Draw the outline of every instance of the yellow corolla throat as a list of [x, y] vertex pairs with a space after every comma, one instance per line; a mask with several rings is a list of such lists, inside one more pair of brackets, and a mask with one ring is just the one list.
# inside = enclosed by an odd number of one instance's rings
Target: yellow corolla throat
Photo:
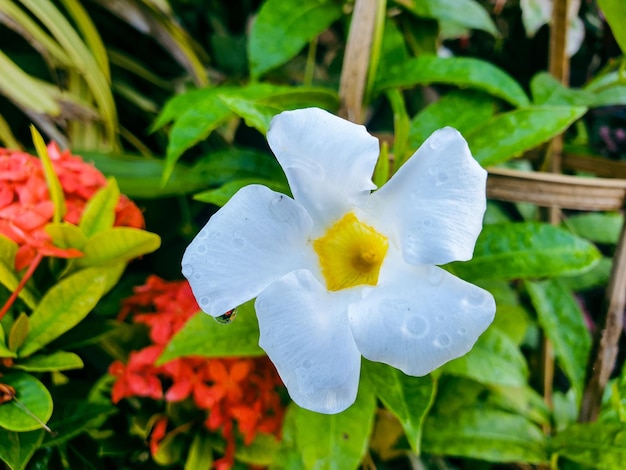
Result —
[[325, 279], [328, 290], [335, 291], [360, 285], [377, 285], [380, 270], [388, 249], [388, 239], [370, 226], [360, 221], [351, 211], [330, 227], [324, 235], [313, 242], [314, 251], [318, 254], [322, 272]]

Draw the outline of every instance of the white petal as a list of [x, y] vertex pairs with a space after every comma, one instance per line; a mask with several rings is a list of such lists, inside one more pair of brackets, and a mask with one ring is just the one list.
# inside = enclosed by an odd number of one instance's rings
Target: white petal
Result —
[[225, 206], [215, 213], [185, 251], [182, 262], [182, 272], [189, 281], [195, 296], [202, 310], [216, 317], [255, 297], [271, 283], [293, 270], [305, 267], [317, 262], [314, 252], [308, 247], [307, 242], [312, 225], [312, 221], [304, 209], [291, 198], [259, 185], [250, 185], [237, 192]]
[[360, 371], [360, 354], [354, 342], [347, 318], [348, 293], [330, 293], [307, 271], [302, 270], [291, 273], [270, 286], [258, 296], [255, 304], [260, 330], [260, 344], [274, 364], [292, 399], [301, 407], [321, 413], [338, 413], [353, 404], [356, 398]]
[[362, 205], [375, 187], [371, 180], [379, 152], [378, 140], [369, 134], [364, 127], [342, 119], [318, 108], [308, 108], [292, 111], [286, 111], [273, 118], [267, 137], [270, 146], [285, 172], [295, 199], [306, 208], [316, 223], [326, 224], [335, 220], [353, 207]]
[[482, 221], [486, 206], [486, 172], [473, 158], [466, 142], [457, 130], [445, 127], [433, 133], [417, 151], [381, 189], [371, 196], [371, 209], [377, 218], [387, 226], [396, 226], [405, 262], [413, 264], [444, 264], [455, 260], [463, 261], [471, 258], [476, 240], [482, 228]]
[[349, 318], [356, 343], [363, 356], [373, 361], [383, 362], [399, 369], [409, 375], [420, 376], [427, 374], [445, 363], [466, 353], [472, 348], [478, 338], [494, 319], [495, 303], [491, 293], [460, 279], [435, 266], [419, 266], [404, 270], [372, 290], [362, 301], [349, 305]]

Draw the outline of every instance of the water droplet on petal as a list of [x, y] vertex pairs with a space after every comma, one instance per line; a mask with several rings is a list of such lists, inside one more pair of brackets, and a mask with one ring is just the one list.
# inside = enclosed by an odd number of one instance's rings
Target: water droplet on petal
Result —
[[443, 282], [444, 276], [444, 272], [442, 269], [435, 266], [429, 266], [427, 276], [428, 282], [433, 286], [439, 285]]
[[487, 297], [487, 295], [482, 291], [476, 289], [472, 289], [468, 297], [468, 301], [471, 305], [476, 306], [480, 306], [486, 301]]
[[221, 232], [217, 231], [210, 233], [210, 238], [215, 240], [219, 240], [223, 238], [223, 234]]
[[422, 220], [422, 225], [427, 228], [432, 226], [433, 222], [432, 218], [428, 217], [427, 217]]
[[413, 315], [408, 317], [405, 321], [405, 325], [406, 331], [416, 338], [421, 338], [427, 335], [430, 329], [429, 321], [424, 317], [420, 315]]
[[201, 280], [203, 277], [204, 276], [200, 273], [196, 273], [193, 275], [193, 279], [196, 280]]
[[200, 239], [206, 239], [208, 236], [208, 231], [206, 230], [202, 230], [198, 233], [197, 238]]
[[447, 182], [448, 178], [448, 177], [447, 173], [443, 172], [439, 172], [436, 176], [436, 183], [435, 181], [436, 186], [440, 186]]
[[182, 274], [187, 278], [191, 277], [194, 271], [193, 268], [193, 266], [189, 264], [186, 264], [182, 266]]
[[307, 359], [302, 362], [302, 367], [306, 369], [309, 369], [312, 365], [311, 361]]
[[464, 328], [459, 328], [457, 331], [458, 334], [462, 336], [466, 335], [467, 334], [467, 330]]
[[449, 335], [448, 335], [444, 333], [439, 335], [438, 335], [434, 342], [434, 346], [441, 348], [445, 348], [449, 347], [451, 343], [451, 339]]
[[196, 250], [198, 254], [204, 254], [207, 252], [207, 248], [206, 244], [202, 243], [200, 244], [198, 244]]
[[209, 297], [204, 296], [199, 299], [199, 305], [204, 308], [208, 307], [209, 306], [211, 301]]

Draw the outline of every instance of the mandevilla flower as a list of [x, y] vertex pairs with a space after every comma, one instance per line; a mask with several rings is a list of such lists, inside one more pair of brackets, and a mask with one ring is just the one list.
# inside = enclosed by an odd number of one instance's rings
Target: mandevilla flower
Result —
[[375, 192], [371, 177], [379, 154], [378, 141], [363, 128], [318, 109], [313, 108], [280, 113], [272, 121], [267, 140], [286, 174], [294, 199], [257, 184], [242, 188], [209, 221], [186, 250], [182, 262], [183, 274], [188, 278], [201, 308], [215, 318], [254, 297], [260, 330], [260, 344], [275, 365], [293, 400], [304, 408], [323, 413], [337, 413], [349, 407], [357, 396], [361, 355], [370, 360], [386, 363], [412, 376], [421, 376], [468, 352], [494, 318], [495, 302], [491, 294], [435, 266], [471, 258], [486, 206], [485, 186], [486, 172], [475, 162], [463, 137], [451, 127], [436, 131], [381, 189]]

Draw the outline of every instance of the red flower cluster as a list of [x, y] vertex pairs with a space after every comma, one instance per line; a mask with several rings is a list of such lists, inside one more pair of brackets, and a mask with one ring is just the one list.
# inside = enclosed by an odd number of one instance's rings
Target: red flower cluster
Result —
[[[0, 232], [20, 245], [15, 264], [18, 271], [30, 264], [38, 252], [43, 255], [68, 258], [81, 255], [77, 250], [56, 248], [44, 228], [53, 219], [54, 207], [50, 197], [41, 162], [39, 158], [20, 151], [0, 148]], [[47, 148], [55, 171], [60, 181], [64, 194], [67, 211], [63, 220], [77, 225], [85, 205], [95, 192], [107, 184], [106, 177], [92, 165], [85, 163], [80, 157], [72, 155], [68, 150], [61, 152], [56, 143], [50, 143]], [[143, 228], [144, 220], [141, 211], [126, 197], [121, 195], [117, 206], [115, 225]]]
[[[172, 337], [199, 309], [187, 281], [167, 282], [155, 276], [150, 276], [145, 285], [135, 288], [135, 295], [125, 300], [120, 316], [124, 317], [131, 312], [134, 316], [134, 321], [148, 326], [151, 340], [153, 344], [139, 351], [131, 353], [127, 364], [115, 360], [108, 371], [117, 378], [112, 390], [112, 399], [115, 404], [125, 397], [143, 397], [174, 402], [191, 398], [198, 408], [208, 413], [203, 425], [210, 431], [221, 431], [227, 444], [224, 458], [215, 462], [216, 468], [230, 468], [234, 462], [235, 441], [234, 430], [235, 424], [246, 444], [251, 443], [258, 432], [278, 435], [282, 422], [284, 409], [277, 390], [281, 382], [271, 362], [266, 358], [220, 358], [210, 359], [194, 357], [179, 358], [160, 366], [155, 365], [156, 360]], [[152, 432], [151, 452], [156, 452], [159, 442], [165, 435], [165, 424], [160, 420], [158, 433]], [[164, 390], [164, 382], [170, 385]]]

